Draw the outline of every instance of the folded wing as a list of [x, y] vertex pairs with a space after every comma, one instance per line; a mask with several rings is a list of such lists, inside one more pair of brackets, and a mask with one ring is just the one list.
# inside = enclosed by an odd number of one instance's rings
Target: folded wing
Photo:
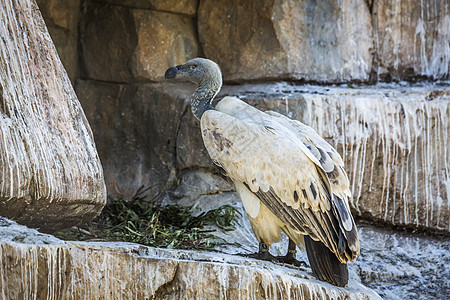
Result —
[[241, 182], [251, 191], [285, 224], [317, 241], [321, 242], [333, 252], [342, 263], [356, 259], [359, 254], [359, 242], [356, 228], [348, 207], [348, 180], [342, 168], [342, 160], [335, 150], [316, 134], [310, 134], [296, 124], [290, 124], [283, 116], [270, 113], [264, 113], [238, 100], [234, 102], [229, 100], [240, 107], [236, 108], [231, 105], [226, 113], [218, 111], [208, 111], [202, 116], [201, 124], [204, 143], [213, 161], [224, 170], [233, 180]]

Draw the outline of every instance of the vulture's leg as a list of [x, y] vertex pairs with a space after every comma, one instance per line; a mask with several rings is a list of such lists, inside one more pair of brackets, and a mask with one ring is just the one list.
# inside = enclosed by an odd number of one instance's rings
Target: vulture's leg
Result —
[[296, 248], [296, 244], [289, 238], [288, 250], [286, 255], [282, 256], [274, 257], [276, 261], [282, 263], [294, 265], [294, 266], [299, 267], [303, 265], [305, 266], [307, 264], [303, 261], [300, 261], [296, 259], [296, 252], [297, 252]]
[[286, 256], [274, 256], [269, 253], [269, 247], [263, 242], [259, 242], [259, 252], [251, 254], [243, 255], [247, 257], [274, 262], [274, 263], [289, 264], [294, 266], [299, 267], [307, 264], [304, 262], [296, 259], [296, 245], [290, 238], [289, 240], [288, 251]]
[[256, 253], [243, 255], [250, 258], [260, 259], [261, 260], [272, 261], [277, 258], [275, 257], [269, 253], [269, 247], [263, 242], [259, 242], [259, 251]]

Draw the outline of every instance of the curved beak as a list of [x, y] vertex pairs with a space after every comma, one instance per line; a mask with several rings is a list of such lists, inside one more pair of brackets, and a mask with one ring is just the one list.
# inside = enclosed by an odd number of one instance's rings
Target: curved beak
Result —
[[181, 69], [182, 65], [178, 65], [173, 67], [172, 67], [166, 70], [165, 74], [164, 76], [165, 80], [174, 79], [176, 78], [176, 74], [177, 75], [179, 70]]

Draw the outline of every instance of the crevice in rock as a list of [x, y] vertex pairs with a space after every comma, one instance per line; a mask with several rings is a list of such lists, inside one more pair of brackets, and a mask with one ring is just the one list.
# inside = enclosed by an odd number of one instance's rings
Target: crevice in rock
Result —
[[179, 272], [179, 264], [177, 261], [175, 264], [175, 269], [172, 274], [171, 278], [170, 278], [163, 284], [158, 287], [155, 291], [152, 297], [154, 299], [165, 299], [168, 295], [173, 294], [176, 289], [177, 285], [175, 281], [175, 280], [178, 276]]
[[11, 115], [9, 109], [7, 108], [7, 104], [5, 99], [3, 95], [3, 87], [0, 81], [0, 113], [10, 118], [11, 118]]
[[197, 2], [196, 13], [193, 19], [194, 19], [195, 37], [198, 42], [198, 52], [197, 57], [205, 57], [204, 51], [203, 49], [203, 45], [200, 38], [199, 31], [199, 24], [198, 13], [200, 5], [200, 1]]
[[372, 57], [372, 66], [370, 71], [368, 83], [373, 85], [379, 81], [378, 74], [379, 63], [380, 64], [378, 55], [379, 51], [379, 45], [377, 44], [379, 40], [378, 35], [378, 0], [368, 0], [368, 6], [371, 19], [372, 26], [373, 46], [371, 51]]
[[219, 189], [221, 188], [214, 190], [204, 193], [199, 194], [200, 197], [203, 196], [219, 194], [231, 192], [233, 192], [236, 190], [229, 188], [231, 189]]
[[168, 13], [181, 16], [184, 17], [188, 17], [192, 18], [193, 16], [194, 15], [185, 14], [178, 12], [168, 10], [158, 9], [150, 4], [149, 3], [149, 7], [144, 7], [134, 6], [130, 4], [126, 4], [116, 3], [117, 2], [112, 3], [107, 1], [97, 0], [90, 0], [93, 2], [101, 4], [114, 6], [127, 8], [128, 9], [148, 10], [150, 10], [156, 12]]
[[181, 170], [179, 168], [177, 160], [178, 153], [177, 152], [178, 142], [178, 138], [180, 134], [181, 126], [182, 123], [185, 116], [188, 112], [190, 107], [190, 102], [186, 102], [185, 107], [184, 105], [183, 111], [180, 117], [177, 121], [175, 139], [174, 137], [173, 156], [172, 155], [173, 162], [172, 166], [173, 164], [176, 173], [176, 177], [179, 177], [178, 174]]

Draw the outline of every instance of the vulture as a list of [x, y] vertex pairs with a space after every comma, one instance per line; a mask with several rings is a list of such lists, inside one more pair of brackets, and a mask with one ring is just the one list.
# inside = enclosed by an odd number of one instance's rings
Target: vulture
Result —
[[310, 127], [276, 112], [270, 111], [263, 112], [235, 97], [224, 97], [214, 108], [210, 105], [222, 86], [222, 75], [219, 66], [213, 61], [202, 58], [195, 58], [183, 64], [169, 68], [165, 73], [165, 80], [186, 81], [195, 82], [199, 86], [190, 99], [193, 114], [200, 122], [202, 138], [211, 159], [221, 172], [231, 179], [247, 213], [254, 233], [259, 241], [259, 258], [272, 257], [268, 250], [271, 244], [280, 240], [282, 230], [289, 238], [288, 253], [284, 258], [286, 262], [295, 264], [296, 245], [305, 250], [314, 276], [318, 279], [339, 286], [345, 286], [348, 282], [348, 272], [347, 263], [358, 258], [360, 251], [358, 232], [349, 208], [348, 200], [351, 195], [349, 188], [349, 182], [342, 159], [335, 149], [322, 138]]

